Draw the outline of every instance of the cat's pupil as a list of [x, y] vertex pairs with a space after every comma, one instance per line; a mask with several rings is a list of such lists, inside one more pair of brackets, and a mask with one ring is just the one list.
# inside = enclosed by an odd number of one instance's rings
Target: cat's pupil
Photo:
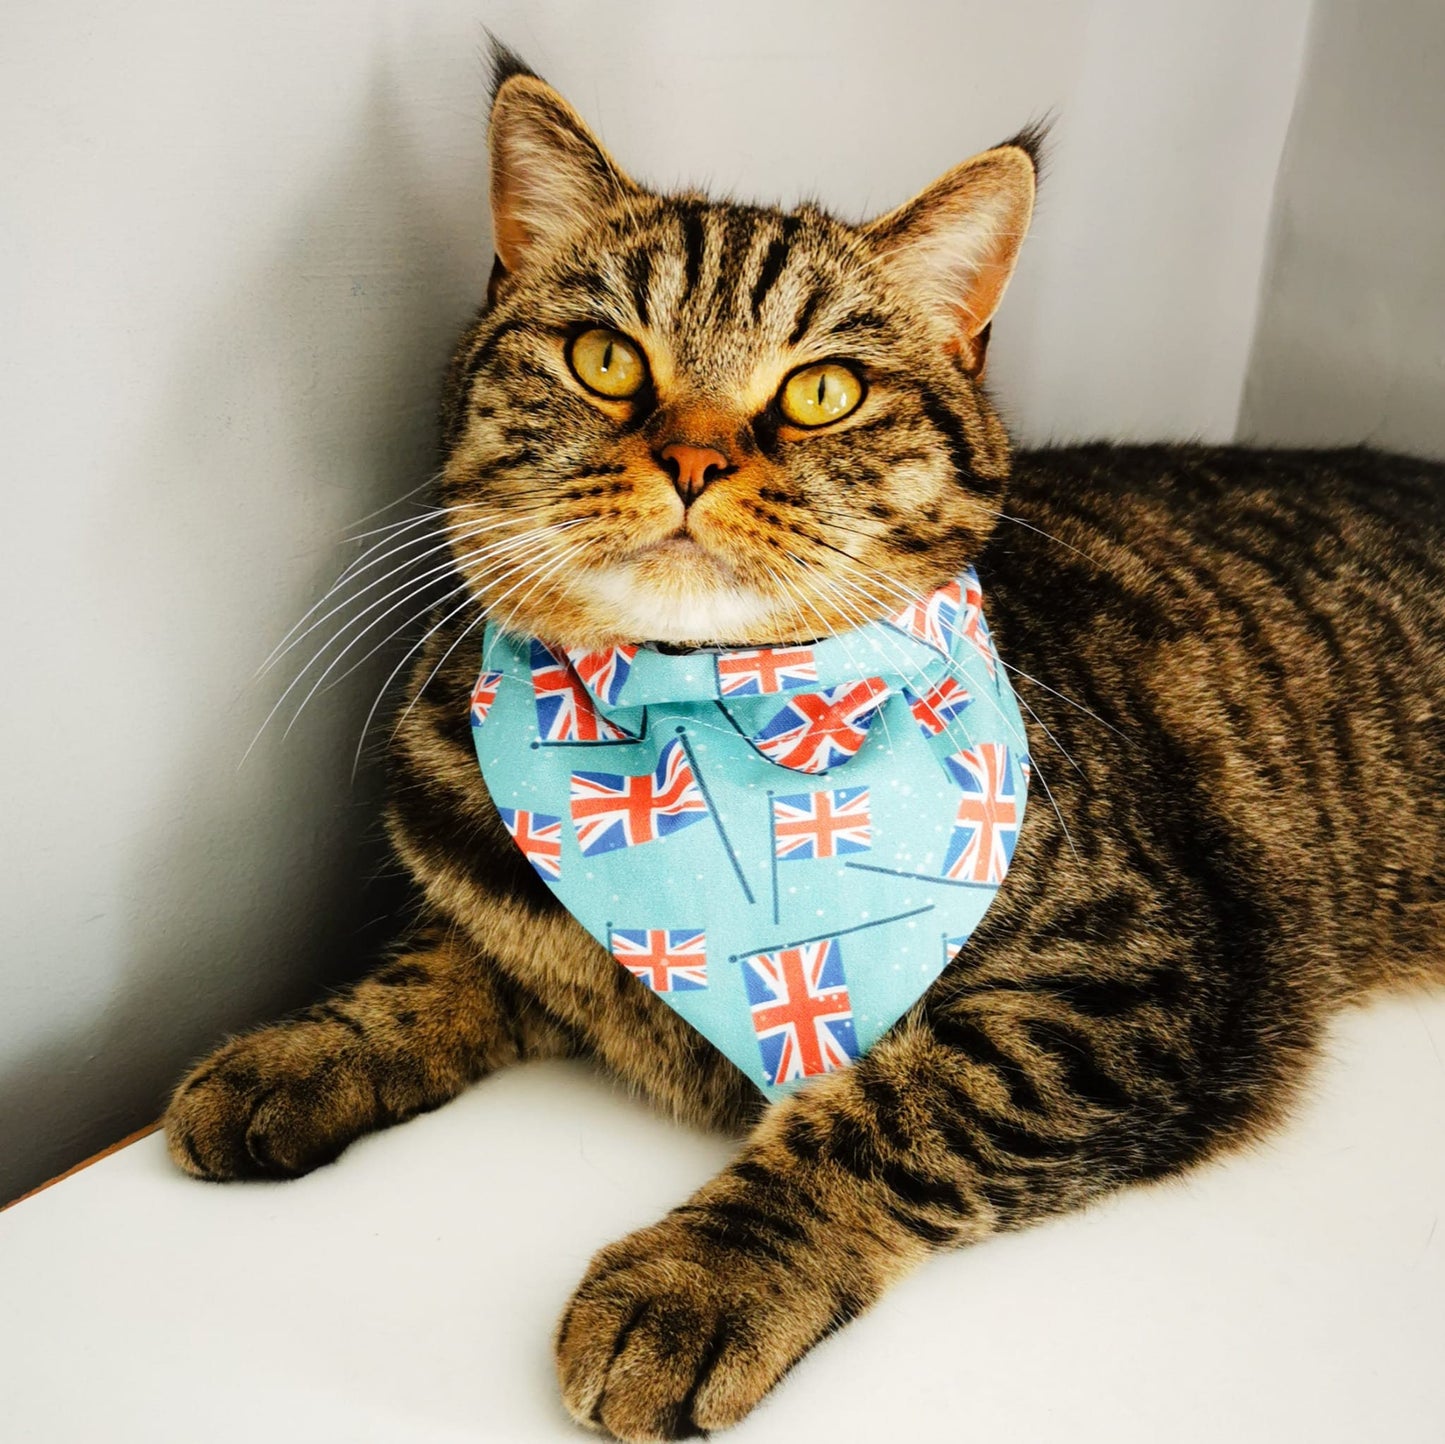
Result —
[[820, 374], [817, 390], [817, 404], [821, 407], [824, 401], [826, 388], [827, 372]]
[[609, 340], [604, 351], [601, 363], [601, 369], [604, 373], [610, 370], [614, 348], [614, 344]]

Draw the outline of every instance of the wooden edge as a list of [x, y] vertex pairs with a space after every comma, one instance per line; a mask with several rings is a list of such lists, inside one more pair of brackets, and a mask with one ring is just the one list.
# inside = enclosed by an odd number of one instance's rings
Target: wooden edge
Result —
[[156, 1132], [161, 1126], [161, 1121], [157, 1120], [128, 1135], [96, 1154], [84, 1160], [57, 1176], [37, 1186], [26, 1193], [0, 1207], [0, 1213], [13, 1207], [60, 1183], [127, 1146]]

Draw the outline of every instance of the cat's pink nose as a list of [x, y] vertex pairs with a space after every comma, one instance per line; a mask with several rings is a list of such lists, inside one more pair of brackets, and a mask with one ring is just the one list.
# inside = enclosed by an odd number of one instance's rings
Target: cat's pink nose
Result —
[[660, 449], [657, 454], [661, 463], [671, 474], [674, 487], [685, 504], [689, 504], [699, 496], [706, 487], [730, 469], [729, 459], [717, 450], [684, 442], [671, 442]]

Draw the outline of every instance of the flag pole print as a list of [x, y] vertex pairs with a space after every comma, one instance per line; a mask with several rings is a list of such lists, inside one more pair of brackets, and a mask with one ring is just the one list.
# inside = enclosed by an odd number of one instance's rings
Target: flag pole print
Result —
[[719, 838], [725, 849], [739, 883], [749, 904], [754, 903], [754, 896], [736, 852], [717, 811], [712, 805], [701, 773], [698, 769], [684, 728], [679, 725], [677, 740], [684, 750], [702, 793], [707, 810], [712, 819]]
[[622, 988], [642, 987], [708, 1039], [772, 1100], [849, 1064], [885, 1035], [945, 969], [968, 966], [968, 941], [994, 900], [1019, 838], [1027, 791], [1027, 735], [1009, 679], [990, 667], [991, 644], [974, 578], [968, 573], [889, 619], [803, 643], [675, 650], [649, 643], [566, 650], [487, 625], [470, 715], [476, 757], [502, 822], [540, 879], [598, 941]]

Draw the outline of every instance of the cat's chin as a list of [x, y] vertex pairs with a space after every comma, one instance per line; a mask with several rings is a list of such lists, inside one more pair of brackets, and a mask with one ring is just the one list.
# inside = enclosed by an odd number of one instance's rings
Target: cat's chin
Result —
[[645, 554], [627, 563], [590, 570], [587, 580], [593, 606], [606, 616], [608, 628], [631, 641], [675, 644], [740, 643], [766, 634], [778, 608], [775, 600], [742, 583], [724, 565], [687, 538], [675, 538], [648, 548]]

